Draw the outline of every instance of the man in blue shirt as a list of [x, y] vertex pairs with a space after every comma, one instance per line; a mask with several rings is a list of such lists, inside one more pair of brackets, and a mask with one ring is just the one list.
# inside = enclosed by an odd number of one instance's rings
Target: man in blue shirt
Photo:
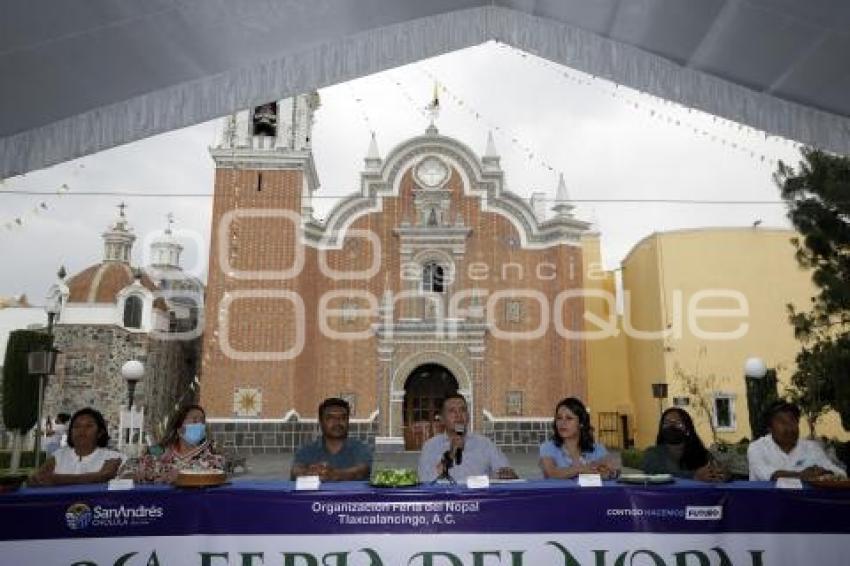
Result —
[[372, 455], [368, 446], [356, 439], [348, 439], [350, 409], [349, 404], [341, 398], [327, 398], [320, 404], [318, 413], [322, 436], [314, 442], [304, 445], [296, 452], [291, 469], [291, 479], [301, 476], [318, 475], [322, 481], [347, 481], [368, 479], [371, 469]]

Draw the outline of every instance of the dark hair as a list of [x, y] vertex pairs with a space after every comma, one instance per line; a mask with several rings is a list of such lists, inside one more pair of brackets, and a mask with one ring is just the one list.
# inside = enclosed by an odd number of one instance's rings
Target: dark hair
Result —
[[350, 404], [345, 400], [341, 398], [332, 397], [326, 399], [319, 405], [318, 410], [318, 415], [320, 419], [321, 419], [325, 411], [330, 408], [335, 407], [343, 408], [346, 412], [346, 414], [350, 415]]
[[574, 397], [569, 397], [561, 400], [556, 406], [555, 411], [555, 416], [552, 422], [553, 435], [552, 440], [557, 447], [563, 446], [564, 440], [557, 431], [557, 413], [561, 407], [565, 407], [571, 411], [578, 419], [579, 423], [579, 448], [582, 453], [592, 452], [595, 446], [589, 414], [583, 403], [578, 399]]
[[67, 413], [63, 412], [62, 413], [58, 413], [56, 417], [56, 421], [60, 424], [63, 424], [68, 423], [72, 416]]
[[166, 448], [177, 443], [179, 439], [179, 430], [189, 412], [193, 410], [198, 410], [206, 417], [203, 407], [197, 404], [190, 404], [182, 407], [175, 413], [172, 416], [167, 426], [166, 431], [160, 443], [161, 448]]
[[455, 392], [447, 395], [441, 400], [440, 405], [440, 414], [444, 410], [446, 402], [452, 399], [458, 399], [462, 400], [465, 406], [467, 406], [467, 402], [465, 397], [461, 393]]
[[106, 447], [109, 441], [109, 437], [107, 425], [102, 413], [97, 410], [90, 407], [85, 407], [75, 412], [71, 418], [68, 428], [67, 446], [74, 447], [72, 430], [75, 422], [79, 417], [88, 416], [94, 420], [98, 429], [97, 447]]
[[684, 410], [678, 407], [670, 407], [663, 412], [659, 421], [658, 431], [656, 439], [656, 445], [660, 446], [664, 445], [662, 437], [662, 432], [664, 419], [667, 414], [674, 412], [680, 416], [685, 428], [686, 436], [683, 452], [678, 465], [685, 470], [695, 470], [705, 465], [709, 462], [710, 457], [709, 453], [697, 433], [691, 416]]
[[801, 414], [801, 410], [797, 405], [781, 399], [780, 399], [773, 402], [765, 409], [763, 417], [765, 427], [769, 428], [774, 417], [783, 412], [791, 414], [795, 419], [799, 421]]

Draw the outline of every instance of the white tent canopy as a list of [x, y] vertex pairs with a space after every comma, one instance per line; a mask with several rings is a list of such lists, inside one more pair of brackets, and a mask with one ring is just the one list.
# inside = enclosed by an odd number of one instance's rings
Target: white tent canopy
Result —
[[833, 0], [495, 0], [90, 0], [74, 3], [45, 0], [10, 0], [2, 5], [0, 36], [0, 179], [209, 119], [240, 109], [496, 39], [549, 60], [779, 135], [841, 153], [850, 153], [850, 1]]

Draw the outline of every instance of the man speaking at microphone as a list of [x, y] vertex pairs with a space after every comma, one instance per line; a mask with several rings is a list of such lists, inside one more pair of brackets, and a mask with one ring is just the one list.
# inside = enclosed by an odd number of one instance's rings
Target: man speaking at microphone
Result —
[[448, 395], [442, 402], [440, 415], [445, 426], [445, 433], [432, 437], [423, 445], [418, 464], [418, 474], [420, 481], [429, 482], [438, 478], [446, 471], [456, 482], [465, 482], [468, 476], [485, 475], [500, 479], [516, 479], [516, 475], [502, 451], [491, 441], [485, 437], [468, 432], [468, 410], [465, 398], [459, 394]]

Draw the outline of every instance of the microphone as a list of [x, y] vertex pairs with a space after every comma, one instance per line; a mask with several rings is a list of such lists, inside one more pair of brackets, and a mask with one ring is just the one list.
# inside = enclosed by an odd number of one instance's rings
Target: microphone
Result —
[[447, 450], [443, 455], [442, 459], [443, 471], [443, 475], [447, 474], [449, 469], [453, 467], [453, 460], [451, 454], [451, 450]]
[[[456, 448], [455, 463], [458, 465], [462, 465], [463, 446]], [[456, 434], [461, 437], [465, 436], [466, 427], [462, 424], [457, 424], [454, 428]]]

